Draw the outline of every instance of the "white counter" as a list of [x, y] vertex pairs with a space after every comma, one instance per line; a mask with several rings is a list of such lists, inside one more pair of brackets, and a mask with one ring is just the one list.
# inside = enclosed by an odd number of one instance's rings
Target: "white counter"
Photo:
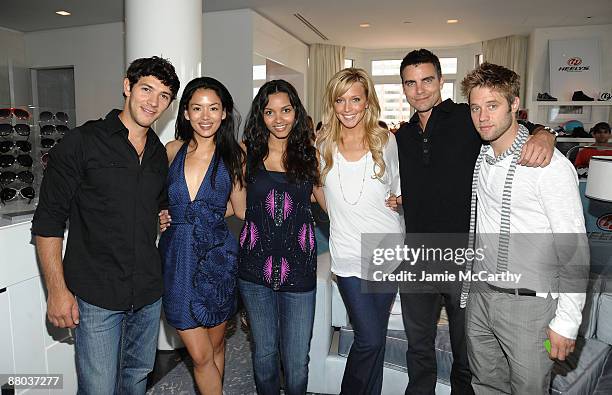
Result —
[[46, 319], [46, 296], [42, 281], [30, 230], [32, 224], [29, 221], [0, 227], [0, 318], [0, 374], [63, 374], [63, 390], [17, 390], [16, 393], [39, 394], [76, 394], [77, 386], [73, 340], [68, 329], [58, 329], [49, 324]]

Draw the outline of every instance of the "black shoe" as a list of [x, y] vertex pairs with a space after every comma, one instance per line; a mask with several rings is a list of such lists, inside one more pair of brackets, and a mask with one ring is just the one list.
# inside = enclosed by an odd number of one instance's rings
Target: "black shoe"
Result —
[[612, 100], [612, 93], [604, 92], [602, 92], [599, 97], [598, 101], [607, 101]]
[[546, 92], [544, 93], [538, 93], [537, 96], [537, 101], [557, 101], [559, 100]]
[[594, 101], [594, 99], [590, 97], [583, 93], [583, 91], [575, 91], [572, 96], [572, 101]]

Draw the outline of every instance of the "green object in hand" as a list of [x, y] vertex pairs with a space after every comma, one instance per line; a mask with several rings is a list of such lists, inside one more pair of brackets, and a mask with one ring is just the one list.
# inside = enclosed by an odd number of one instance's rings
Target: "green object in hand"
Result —
[[550, 354], [551, 350], [551, 344], [550, 339], [546, 339], [544, 342], [544, 346], [547, 352]]

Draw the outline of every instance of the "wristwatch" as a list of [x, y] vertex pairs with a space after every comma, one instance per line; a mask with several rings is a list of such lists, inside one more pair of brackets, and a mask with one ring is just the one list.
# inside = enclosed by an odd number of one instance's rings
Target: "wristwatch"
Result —
[[543, 129], [552, 134], [557, 138], [559, 135], [559, 133], [557, 131], [550, 127], [546, 126], [544, 126]]

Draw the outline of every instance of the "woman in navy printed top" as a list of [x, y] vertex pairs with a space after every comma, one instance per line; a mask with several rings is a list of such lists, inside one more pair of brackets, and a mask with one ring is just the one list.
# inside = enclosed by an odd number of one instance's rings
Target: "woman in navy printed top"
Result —
[[308, 376], [308, 355], [314, 318], [317, 249], [314, 232], [314, 223], [310, 207], [310, 197], [313, 192], [323, 207], [322, 193], [320, 189], [317, 154], [310, 137], [311, 132], [306, 119], [307, 115], [294, 87], [286, 81], [274, 80], [263, 85], [254, 99], [246, 124], [243, 140], [247, 154], [246, 176], [247, 205], [244, 225], [240, 235], [238, 285], [248, 314], [254, 345], [252, 356], [256, 386], [259, 394], [280, 394], [279, 354], [282, 359], [286, 395], [305, 394]]

